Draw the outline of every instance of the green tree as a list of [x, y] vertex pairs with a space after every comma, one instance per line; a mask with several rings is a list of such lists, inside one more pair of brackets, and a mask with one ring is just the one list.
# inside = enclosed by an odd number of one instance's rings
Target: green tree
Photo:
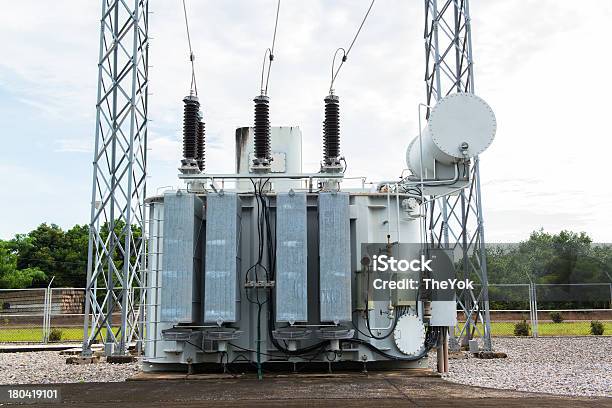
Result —
[[[606, 307], [608, 296], [601, 291], [607, 290], [607, 286], [570, 286], [574, 283], [601, 283], [612, 282], [612, 247], [605, 245], [594, 245], [588, 234], [563, 231], [557, 234], [550, 234], [540, 230], [532, 233], [528, 239], [516, 245], [498, 246], [492, 245], [487, 248], [487, 260], [489, 283], [530, 283], [545, 284], [538, 287], [538, 301], [540, 307]], [[525, 303], [527, 296], [520, 289], [504, 288], [490, 287], [491, 304], [495, 307], [522, 308], [520, 302]]]
[[[9, 242], [10, 249], [17, 257], [17, 267], [21, 269], [36, 268], [44, 272], [49, 277], [55, 277], [53, 283], [54, 287], [84, 287], [86, 283], [86, 277], [89, 235], [89, 227], [85, 225], [76, 225], [66, 231], [54, 224], [43, 223], [27, 234], [19, 234]], [[114, 234], [117, 243], [112, 253], [113, 262], [118, 269], [123, 268], [123, 248], [125, 244], [125, 223], [119, 221], [114, 224]], [[140, 245], [141, 230], [135, 226], [131, 226], [133, 240], [131, 245], [136, 246]], [[101, 236], [104, 241], [109, 239], [109, 227], [107, 223], [101, 227]], [[35, 285], [43, 286], [47, 284], [43, 281], [35, 281]], [[133, 254], [132, 263], [135, 260]]]
[[14, 252], [18, 255], [17, 264], [18, 268], [37, 268], [45, 272], [48, 277], [55, 277], [54, 286], [59, 287], [84, 287], [87, 259], [88, 227], [77, 225], [65, 232], [57, 225], [43, 223], [27, 234], [18, 235], [10, 242]]
[[4, 241], [0, 241], [0, 289], [17, 289], [29, 287], [38, 283], [45, 282], [47, 277], [40, 269], [36, 268], [17, 269], [17, 259], [18, 257], [13, 251], [10, 244]]

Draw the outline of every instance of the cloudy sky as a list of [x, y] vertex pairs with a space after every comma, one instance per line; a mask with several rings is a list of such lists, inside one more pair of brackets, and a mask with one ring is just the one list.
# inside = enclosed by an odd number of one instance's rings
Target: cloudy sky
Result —
[[[574, 0], [472, 0], [476, 92], [495, 108], [499, 129], [494, 145], [480, 157], [486, 234], [489, 241], [505, 242], [526, 238], [531, 230], [542, 228], [553, 233], [562, 229], [588, 232], [597, 241], [612, 242], [612, 184], [609, 180], [612, 144], [609, 125], [612, 78], [607, 69], [612, 62], [608, 41], [612, 34], [612, 1], [592, 0], [588, 7]], [[100, 2], [92, 0], [24, 0], [3, 4], [0, 25], [0, 238], [9, 238], [46, 221], [65, 226], [88, 223], [94, 133]], [[378, 180], [398, 176], [404, 167], [404, 149], [417, 131], [417, 105], [424, 100], [423, 1], [378, 0], [335, 88], [342, 101], [342, 149], [349, 162], [349, 175]], [[188, 0], [200, 96], [206, 116], [208, 167], [213, 172], [230, 172], [234, 165], [234, 128], [251, 124], [253, 98], [258, 92], [261, 60], [272, 34], [276, 0]], [[304, 133], [305, 171], [317, 171], [321, 153], [322, 100], [327, 93], [333, 50], [348, 45], [370, 0], [283, 0], [270, 87], [272, 125], [299, 125]], [[148, 192], [155, 193], [161, 186], [178, 185], [176, 169], [180, 155], [181, 99], [188, 91], [190, 74], [181, 0], [151, 0], [150, 140]]]

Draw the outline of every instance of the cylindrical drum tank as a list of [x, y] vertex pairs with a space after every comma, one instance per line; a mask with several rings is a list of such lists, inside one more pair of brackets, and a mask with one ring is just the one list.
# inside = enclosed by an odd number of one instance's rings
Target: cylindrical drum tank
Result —
[[420, 177], [421, 173], [421, 156], [422, 160], [423, 178], [435, 178], [435, 162], [445, 165], [451, 165], [465, 159], [477, 156], [490, 146], [495, 136], [497, 125], [494, 113], [490, 106], [481, 98], [471, 93], [456, 93], [443, 98], [432, 108], [428, 122], [421, 134], [420, 142], [418, 136], [411, 141], [406, 153], [406, 159], [408, 167], [413, 174]]

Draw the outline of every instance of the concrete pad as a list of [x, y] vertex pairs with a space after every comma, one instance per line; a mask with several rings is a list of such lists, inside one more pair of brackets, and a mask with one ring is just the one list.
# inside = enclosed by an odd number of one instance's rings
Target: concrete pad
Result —
[[111, 355], [113, 356], [108, 356], [106, 357], [106, 361], [107, 363], [116, 364], [124, 364], [131, 363], [137, 360], [138, 359], [134, 356], [130, 355]]
[[490, 359], [507, 358], [507, 354], [502, 352], [489, 352], [481, 351], [483, 352], [473, 353], [474, 357], [482, 359]]
[[598, 398], [570, 397], [473, 387], [448, 382], [440, 378], [432, 377], [386, 376], [383, 372], [376, 376], [363, 375], [359, 376], [334, 378], [274, 378], [267, 375], [261, 380], [251, 378], [239, 379], [214, 379], [191, 381], [173, 381], [163, 380], [135, 381], [119, 383], [59, 384], [64, 406], [81, 407], [111, 407], [123, 405], [133, 408], [207, 407], [276, 407], [280, 408], [301, 407], [339, 407], [370, 408], [431, 406], [436, 407], [501, 407], [522, 408], [528, 406], [559, 408], [592, 408], [612, 406], [612, 398]]
[[[324, 373], [267, 373], [266, 378], [297, 380], [308, 379], [341, 379], [362, 378], [366, 377], [371, 378], [377, 378], [440, 377], [438, 373], [430, 369], [420, 368], [416, 369], [408, 369], [388, 371], [370, 371], [366, 374], [358, 371], [352, 372]], [[182, 372], [140, 372], [126, 381], [128, 381], [191, 380], [200, 380], [204, 381], [208, 380], [231, 379], [243, 378], [244, 379], [257, 379], [256, 373], [252, 372], [244, 373], [207, 373], [189, 374]]]
[[85, 357], [78, 355], [80, 356], [72, 356], [67, 358], [66, 360], [66, 364], [81, 365], [98, 363], [100, 360], [100, 358], [96, 356]]
[[47, 351], [60, 351], [75, 348], [76, 343], [65, 343], [59, 344], [0, 344], [0, 353], [28, 352]]

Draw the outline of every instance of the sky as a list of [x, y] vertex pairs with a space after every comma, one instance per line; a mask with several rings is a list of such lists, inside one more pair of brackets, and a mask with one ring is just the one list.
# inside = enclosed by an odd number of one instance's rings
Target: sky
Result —
[[[612, 63], [608, 40], [612, 34], [612, 1], [594, 0], [588, 6], [574, 0], [471, 0], [475, 91], [493, 107], [499, 127], [493, 146], [481, 155], [481, 177], [486, 239], [490, 242], [513, 242], [526, 239], [533, 230], [557, 232], [563, 229], [586, 232], [597, 242], [612, 242], [612, 183], [608, 180], [612, 140], [609, 124], [612, 78], [607, 69]], [[0, 19], [0, 203], [0, 240], [29, 231], [44, 221], [65, 227], [89, 223], [101, 2], [90, 0], [22, 0], [4, 4]], [[371, 181], [395, 178], [405, 169], [405, 148], [418, 131], [418, 104], [425, 101], [423, 21], [423, 1], [378, 0], [334, 88], [341, 99], [342, 154], [348, 159], [348, 176], [367, 176]], [[231, 172], [234, 167], [234, 128], [252, 124], [252, 98], [258, 94], [261, 63], [265, 49], [271, 44], [276, 0], [187, 0], [200, 97], [207, 127], [207, 168], [212, 172]], [[299, 125], [303, 131], [304, 172], [316, 172], [321, 158], [321, 128], [323, 101], [329, 86], [332, 55], [336, 48], [348, 46], [370, 2], [366, 0], [283, 0], [269, 90], [272, 126]], [[190, 68], [181, 0], [150, 0], [150, 39], [149, 155], [147, 189], [151, 195], [167, 186], [181, 186], [176, 176], [180, 153], [182, 99], [189, 92]]]

